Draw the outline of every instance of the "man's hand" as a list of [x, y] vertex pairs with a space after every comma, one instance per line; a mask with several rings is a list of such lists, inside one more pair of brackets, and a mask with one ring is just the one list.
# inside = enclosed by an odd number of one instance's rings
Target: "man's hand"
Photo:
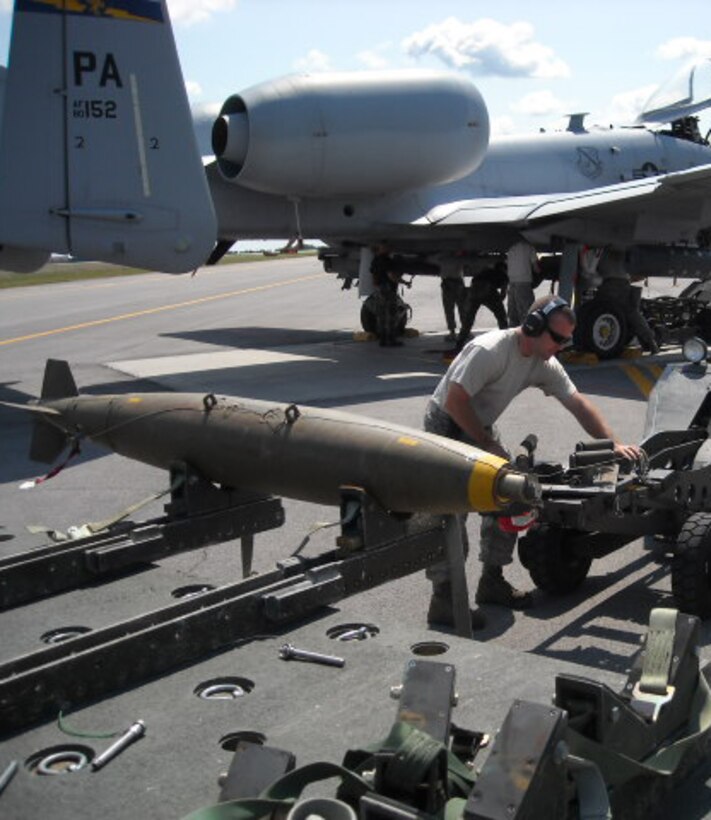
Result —
[[629, 444], [615, 443], [613, 449], [616, 454], [631, 461], [635, 461], [639, 460], [641, 456], [641, 449], [636, 445]]

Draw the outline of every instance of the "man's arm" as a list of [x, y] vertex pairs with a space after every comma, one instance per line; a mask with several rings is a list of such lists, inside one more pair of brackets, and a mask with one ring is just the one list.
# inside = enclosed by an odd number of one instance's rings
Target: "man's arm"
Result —
[[477, 446], [502, 458], [509, 459], [508, 454], [491, 436], [486, 430], [473, 409], [471, 403], [471, 398], [460, 384], [453, 382], [449, 385], [444, 410]]
[[620, 443], [611, 428], [598, 409], [589, 399], [579, 392], [575, 392], [561, 403], [569, 410], [586, 432], [594, 438], [599, 439], [611, 439], [614, 444], [614, 449], [616, 453], [625, 458], [632, 460], [637, 459], [640, 455], [639, 446]]

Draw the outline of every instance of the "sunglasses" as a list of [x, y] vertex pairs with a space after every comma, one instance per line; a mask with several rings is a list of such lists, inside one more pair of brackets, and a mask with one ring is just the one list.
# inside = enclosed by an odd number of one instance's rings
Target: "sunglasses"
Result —
[[553, 341], [558, 345], [562, 347], [566, 347], [573, 343], [573, 337], [565, 336], [556, 332], [549, 328], [545, 328], [547, 332]]

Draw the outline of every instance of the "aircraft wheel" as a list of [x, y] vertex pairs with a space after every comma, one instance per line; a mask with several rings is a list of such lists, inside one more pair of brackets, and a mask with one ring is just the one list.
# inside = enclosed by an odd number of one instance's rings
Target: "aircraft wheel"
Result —
[[536, 587], [550, 593], [563, 594], [577, 589], [587, 577], [592, 561], [590, 557], [573, 553], [567, 546], [566, 542], [575, 531], [565, 530], [557, 526], [541, 523], [531, 528], [525, 536], [519, 539], [518, 545], [519, 557], [522, 564], [528, 571]]
[[375, 301], [375, 295], [371, 294], [364, 301], [361, 307], [360, 318], [362, 327], [365, 332], [377, 335], [377, 315]]
[[576, 348], [595, 353], [600, 359], [617, 358], [626, 346], [628, 339], [628, 327], [624, 310], [613, 302], [602, 299], [594, 299], [582, 305], [577, 314], [578, 323], [574, 332], [574, 339]]
[[678, 536], [672, 564], [671, 580], [672, 591], [678, 607], [681, 611], [704, 618], [711, 614], [711, 513], [696, 512], [689, 516], [683, 525]]

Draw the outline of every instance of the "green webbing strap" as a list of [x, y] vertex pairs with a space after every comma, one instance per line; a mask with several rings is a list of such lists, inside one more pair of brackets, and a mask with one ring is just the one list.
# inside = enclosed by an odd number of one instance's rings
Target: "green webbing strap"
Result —
[[429, 735], [404, 722], [396, 722], [385, 740], [367, 747], [363, 750], [350, 750], [346, 753], [343, 766], [327, 762], [318, 762], [295, 769], [274, 782], [256, 798], [246, 798], [229, 801], [201, 809], [187, 816], [183, 820], [257, 820], [279, 809], [287, 813], [308, 784], [331, 778], [339, 778], [342, 785], [340, 791], [354, 803], [365, 793], [374, 789], [358, 772], [372, 767], [373, 755], [384, 750], [394, 753], [389, 766], [396, 765], [398, 787], [402, 789], [404, 783], [415, 783], [418, 770], [424, 776], [430, 766], [439, 762], [443, 775], [446, 767], [450, 793], [458, 792], [458, 796], [449, 800], [440, 815], [442, 820], [458, 820], [462, 816], [466, 799], [474, 783], [474, 777], [471, 771], [441, 743], [435, 740]]
[[411, 782], [415, 778], [404, 774], [402, 770], [411, 765], [413, 770], [425, 772], [436, 760], [439, 755], [445, 760], [450, 794], [457, 793], [465, 798], [469, 793], [475, 781], [473, 773], [459, 758], [448, 750], [443, 744], [436, 741], [429, 735], [407, 723], [398, 720], [393, 726], [387, 737], [379, 742], [365, 747], [361, 750], [349, 750], [344, 757], [344, 766], [352, 770], [361, 772], [367, 769], [372, 769], [374, 764], [373, 759], [376, 753], [387, 750], [395, 753], [394, 761], [402, 751], [404, 760], [397, 760], [397, 766], [400, 772], [400, 776]]
[[316, 762], [293, 770], [277, 780], [261, 793], [260, 797], [277, 800], [293, 800], [298, 797], [306, 786], [312, 783], [331, 778], [338, 777], [351, 793], [358, 798], [367, 792], [372, 790], [372, 786], [359, 775], [340, 765], [327, 762]]
[[224, 802], [198, 810], [185, 817], [184, 820], [256, 820], [261, 817], [270, 816], [275, 811], [288, 805], [286, 801], [267, 800], [256, 798]]
[[669, 672], [673, 651], [676, 628], [677, 610], [673, 609], [656, 608], [651, 612], [641, 676], [639, 683], [640, 692], [650, 693], [658, 695], [666, 695], [669, 682]]
[[280, 809], [285, 813], [290, 809], [307, 785], [321, 780], [337, 777], [348, 787], [349, 793], [359, 797], [368, 791], [372, 791], [372, 787], [359, 776], [339, 765], [327, 762], [318, 762], [295, 769], [277, 780], [264, 790], [258, 797], [237, 799], [201, 809], [187, 816], [184, 820], [256, 820]]
[[578, 805], [578, 820], [611, 820], [612, 817], [607, 788], [598, 767], [590, 761], [569, 754], [565, 761], [576, 784]]
[[566, 739], [573, 754], [587, 759], [597, 764], [608, 786], [616, 786], [640, 775], [651, 775], [670, 776], [675, 772], [684, 754], [705, 733], [711, 728], [711, 691], [704, 674], [699, 673], [696, 690], [692, 699], [688, 721], [686, 727], [687, 734], [680, 739], [657, 751], [642, 761], [638, 761], [620, 753], [611, 750], [594, 741], [579, 734], [568, 727]]
[[435, 766], [442, 777], [446, 776], [447, 767], [446, 750], [443, 745], [427, 734], [419, 731], [414, 731], [407, 734], [397, 748], [385, 770], [385, 784], [405, 794], [414, 794], [420, 785], [426, 781], [428, 772]]

